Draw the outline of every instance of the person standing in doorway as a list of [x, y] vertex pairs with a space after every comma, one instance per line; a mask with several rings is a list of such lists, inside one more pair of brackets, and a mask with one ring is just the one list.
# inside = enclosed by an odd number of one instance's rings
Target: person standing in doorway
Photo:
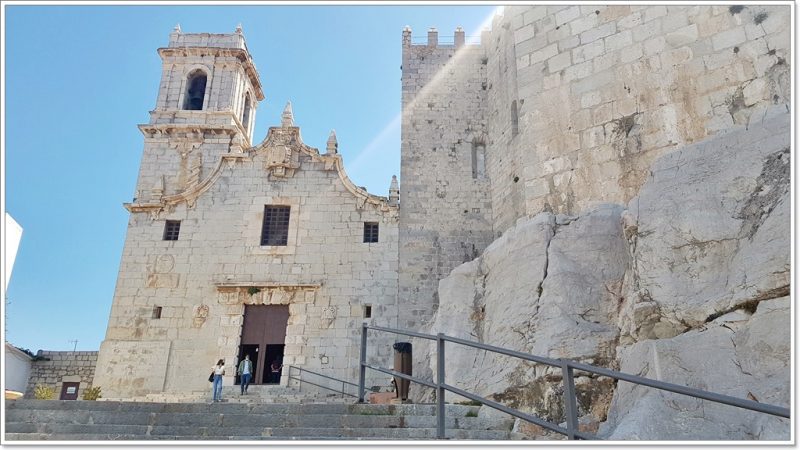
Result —
[[241, 396], [247, 393], [248, 388], [253, 371], [252, 367], [252, 363], [250, 359], [249, 360], [249, 353], [240, 363], [238, 369], [238, 375], [240, 376], [240, 380]]
[[213, 393], [213, 402], [218, 402], [222, 400], [222, 378], [225, 374], [224, 359], [220, 359], [216, 365], [212, 367], [213, 379], [212, 391]]
[[281, 372], [282, 368], [282, 364], [280, 360], [277, 359], [272, 362], [270, 369], [271, 369], [271, 383], [279, 383], [280, 381]]

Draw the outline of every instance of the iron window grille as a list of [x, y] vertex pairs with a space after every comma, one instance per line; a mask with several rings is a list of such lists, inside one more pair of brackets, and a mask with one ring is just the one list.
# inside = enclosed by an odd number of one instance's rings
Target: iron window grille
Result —
[[377, 243], [379, 239], [379, 224], [376, 222], [365, 222], [364, 225], [363, 243]]
[[288, 242], [288, 232], [289, 226], [290, 206], [265, 206], [264, 216], [262, 228], [261, 241], [260, 246], [286, 246]]
[[179, 235], [180, 231], [180, 221], [172, 220], [167, 220], [164, 229], [163, 240], [178, 240]]

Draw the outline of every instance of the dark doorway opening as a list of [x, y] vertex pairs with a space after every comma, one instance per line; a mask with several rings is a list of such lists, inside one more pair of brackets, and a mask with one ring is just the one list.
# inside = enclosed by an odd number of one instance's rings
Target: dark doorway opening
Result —
[[265, 366], [263, 372], [263, 378], [262, 383], [267, 384], [279, 384], [283, 361], [284, 344], [274, 345], [267, 345], [265, 353]]
[[[251, 361], [253, 362], [252, 367], [255, 372], [256, 368], [256, 363], [259, 359], [258, 360], [259, 352], [259, 345], [255, 344], [241, 344], [237, 360], [239, 364], [245, 359], [245, 355], [249, 355]], [[240, 385], [241, 381], [241, 378], [238, 372], [238, 365], [236, 369], [235, 381], [235, 385]], [[251, 383], [253, 383], [255, 374], [253, 373], [251, 376]]]
[[252, 384], [279, 383], [280, 372], [276, 381], [272, 381], [276, 378], [272, 375], [271, 364], [278, 359], [282, 364], [287, 325], [289, 316], [288, 305], [245, 305], [245, 308], [239, 354], [242, 359], [247, 349], [258, 348], [258, 352], [250, 352], [250, 358], [253, 362], [255, 373], [252, 379]]

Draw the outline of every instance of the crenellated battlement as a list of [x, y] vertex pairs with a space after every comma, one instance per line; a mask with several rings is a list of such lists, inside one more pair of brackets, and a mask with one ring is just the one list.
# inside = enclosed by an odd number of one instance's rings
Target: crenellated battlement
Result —
[[403, 28], [402, 39], [403, 47], [445, 48], [448, 49], [458, 48], [466, 46], [478, 47], [488, 42], [489, 30], [483, 30], [479, 36], [467, 36], [462, 27], [457, 27], [452, 36], [444, 37], [440, 38], [438, 29], [434, 27], [429, 28], [427, 32], [427, 36], [413, 36], [411, 27], [407, 26]]

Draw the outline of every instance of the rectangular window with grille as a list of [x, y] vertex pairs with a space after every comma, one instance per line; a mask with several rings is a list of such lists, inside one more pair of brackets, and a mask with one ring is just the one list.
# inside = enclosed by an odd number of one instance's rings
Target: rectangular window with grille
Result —
[[262, 229], [261, 240], [260, 246], [286, 246], [288, 241], [289, 218], [290, 214], [290, 206], [268, 206], [265, 207]]
[[379, 224], [376, 222], [365, 222], [364, 225], [363, 243], [377, 243], [379, 236]]
[[172, 220], [167, 220], [164, 229], [163, 240], [178, 240], [180, 229], [180, 221]]

